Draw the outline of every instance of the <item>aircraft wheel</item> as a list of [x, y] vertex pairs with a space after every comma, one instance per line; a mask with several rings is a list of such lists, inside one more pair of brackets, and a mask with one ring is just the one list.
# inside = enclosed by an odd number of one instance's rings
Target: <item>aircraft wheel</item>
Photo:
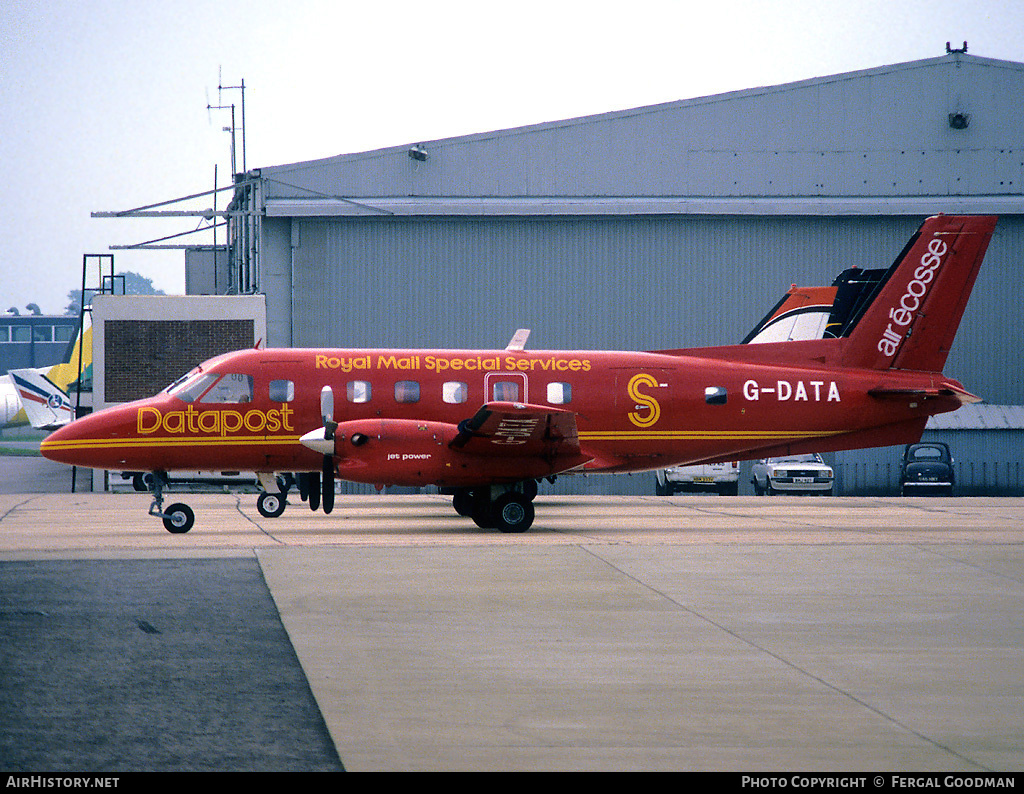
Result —
[[533, 501], [538, 494], [538, 485], [536, 480], [527, 480], [522, 483], [522, 488], [523, 494], [528, 501]]
[[320, 507], [322, 492], [321, 482], [319, 473], [311, 473], [307, 475], [308, 477], [308, 484], [309, 488], [308, 495], [308, 503], [311, 510], [316, 512]]
[[282, 515], [286, 506], [286, 501], [282, 493], [275, 493], [265, 492], [260, 494], [257, 501], [257, 510], [263, 516], [269, 518], [275, 518]]
[[473, 509], [473, 500], [471, 492], [465, 489], [458, 489], [453, 496], [453, 507], [457, 514], [461, 516], [468, 517], [472, 515]]
[[535, 512], [532, 502], [515, 493], [508, 493], [498, 499], [494, 504], [492, 510], [492, 521], [496, 528], [505, 533], [519, 533], [527, 531], [533, 523]]
[[174, 503], [164, 513], [163, 524], [168, 531], [174, 534], [181, 534], [186, 533], [191, 529], [194, 524], [195, 518], [194, 513], [191, 508], [184, 504], [180, 503]]
[[490, 529], [495, 527], [494, 514], [493, 508], [495, 503], [490, 500], [490, 487], [485, 487], [479, 490], [471, 492], [468, 503], [470, 512], [469, 516], [478, 527], [484, 529]]

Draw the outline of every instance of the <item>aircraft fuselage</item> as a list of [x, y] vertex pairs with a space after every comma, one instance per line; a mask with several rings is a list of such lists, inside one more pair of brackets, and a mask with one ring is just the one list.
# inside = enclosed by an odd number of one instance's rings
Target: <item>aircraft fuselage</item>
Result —
[[[320, 391], [328, 385], [336, 396], [334, 419], [340, 425], [333, 458], [341, 478], [376, 484], [461, 486], [539, 478], [574, 469], [598, 472], [635, 472], [679, 464], [759, 457], [779, 451], [820, 451], [917, 440], [928, 416], [960, 406], [962, 387], [939, 374], [848, 369], [823, 361], [820, 367], [731, 360], [740, 353], [765, 358], [799, 343], [738, 348], [703, 349], [700, 355], [596, 351], [250, 350], [231, 353], [206, 362], [193, 377], [218, 376], [222, 385], [200, 395], [187, 382], [158, 395], [81, 418], [43, 443], [47, 456], [74, 464], [113, 470], [233, 469], [266, 472], [320, 471], [322, 455], [302, 444], [300, 437], [322, 426]], [[520, 456], [515, 448], [538, 436], [536, 412], [499, 424], [485, 449], [453, 449], [460, 422], [471, 418], [480, 406], [494, 402], [574, 414], [578, 449], [572, 439], [554, 438], [550, 449]], [[905, 399], [870, 395], [881, 384], [907, 392]], [[370, 443], [348, 443], [360, 433]]]

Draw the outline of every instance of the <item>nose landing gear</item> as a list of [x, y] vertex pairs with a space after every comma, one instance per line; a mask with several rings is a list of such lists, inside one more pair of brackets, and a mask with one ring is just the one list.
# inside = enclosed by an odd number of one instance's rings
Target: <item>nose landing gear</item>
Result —
[[165, 529], [174, 534], [181, 534], [186, 533], [193, 527], [195, 520], [194, 512], [189, 506], [182, 503], [175, 503], [163, 510], [163, 498], [162, 491], [167, 482], [165, 472], [153, 472], [151, 487], [153, 499], [149, 509], [149, 515], [161, 518]]

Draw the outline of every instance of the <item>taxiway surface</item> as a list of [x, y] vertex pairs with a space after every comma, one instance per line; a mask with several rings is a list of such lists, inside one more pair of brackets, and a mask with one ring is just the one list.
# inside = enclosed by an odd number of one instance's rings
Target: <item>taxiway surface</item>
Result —
[[[260, 517], [252, 494], [207, 494], [184, 497], [197, 512], [195, 529], [173, 536], [147, 514], [145, 494], [0, 493], [0, 616], [7, 638], [6, 675], [18, 672], [18, 689], [4, 688], [4, 714], [21, 720], [18, 732], [0, 728], [7, 771], [107, 769], [202, 768], [226, 758], [217, 768], [343, 768], [353, 770], [1021, 771], [1024, 760], [1024, 499], [666, 497], [538, 497], [536, 525], [524, 536], [487, 532], [456, 516], [445, 496], [341, 496], [331, 517], [295, 503], [277, 520]], [[73, 715], [41, 709], [53, 670], [79, 670]], [[107, 731], [107, 746], [61, 740], [61, 719]], [[105, 722], [88, 722], [98, 683], [111, 677], [125, 685], [104, 689], [110, 704]], [[279, 743], [293, 725], [315, 754], [304, 759]], [[24, 661], [42, 652], [54, 660], [50, 671]], [[170, 749], [150, 724], [168, 726]], [[251, 714], [241, 745], [231, 740]], [[168, 642], [169, 661], [154, 644]]]

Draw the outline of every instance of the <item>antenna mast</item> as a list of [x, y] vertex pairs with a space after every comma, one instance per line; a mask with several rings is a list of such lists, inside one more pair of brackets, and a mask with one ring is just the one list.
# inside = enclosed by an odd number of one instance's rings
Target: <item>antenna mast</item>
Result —
[[[238, 86], [225, 86], [222, 82], [220, 67], [218, 72], [218, 103], [222, 102], [222, 92], [228, 90], [241, 90], [241, 120], [242, 146], [242, 173], [247, 173], [246, 152], [245, 92], [245, 83], [243, 78]], [[235, 104], [226, 105], [220, 104], [213, 106], [208, 103], [207, 110], [218, 109], [231, 109], [231, 126], [223, 129], [231, 132], [231, 167], [233, 176], [238, 173], [236, 159], [237, 146], [235, 134], [237, 129], [235, 115]]]

